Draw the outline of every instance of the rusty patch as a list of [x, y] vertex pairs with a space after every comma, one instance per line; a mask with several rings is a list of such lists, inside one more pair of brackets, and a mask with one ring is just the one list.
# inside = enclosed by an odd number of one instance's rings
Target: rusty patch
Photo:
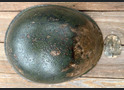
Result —
[[53, 56], [57, 56], [60, 55], [61, 52], [59, 51], [52, 51], [49, 53]]
[[[74, 33], [76, 34], [74, 38], [73, 39], [74, 42], [73, 51], [75, 63], [74, 61], [75, 64], [69, 64], [69, 66], [62, 70], [63, 71], [61, 72], [66, 71], [71, 68], [73, 68], [75, 69], [71, 72], [66, 74], [66, 77], [72, 77], [76, 76], [81, 75], [89, 70], [94, 66], [95, 66], [98, 60], [100, 59], [103, 48], [103, 39], [102, 34], [98, 28], [89, 21], [86, 22], [88, 22], [87, 24], [82, 26], [80, 25], [79, 24], [77, 28], [74, 28], [70, 27], [70, 30]], [[76, 64], [77, 60], [80, 60], [81, 61], [80, 64]]]
[[63, 29], [64, 28], [68, 26], [68, 24], [63, 24], [59, 27]]
[[36, 22], [33, 22], [35, 21], [31, 22], [33, 24]]
[[60, 72], [65, 72], [72, 68], [75, 68], [76, 66], [77, 65], [71, 62], [68, 66], [69, 67], [67, 67], [61, 70], [63, 71]]
[[50, 21], [59, 21], [59, 19], [51, 17], [47, 20]]
[[36, 42], [38, 40], [35, 38], [31, 41]]
[[48, 38], [52, 37], [48, 35], [47, 38]]
[[27, 34], [27, 38], [30, 38], [30, 36], [31, 35]]
[[58, 30], [55, 30], [55, 32], [58, 32]]
[[69, 70], [71, 68], [68, 67], [61, 70], [63, 71], [60, 72], [64, 72]]
[[17, 57], [14, 53], [14, 57], [17, 58]]

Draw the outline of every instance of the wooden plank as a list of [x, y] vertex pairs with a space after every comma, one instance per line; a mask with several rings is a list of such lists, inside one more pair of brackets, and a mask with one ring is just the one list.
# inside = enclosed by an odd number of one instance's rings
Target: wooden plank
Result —
[[[122, 43], [124, 43], [124, 28], [123, 30], [124, 26], [124, 12], [83, 12], [85, 13], [94, 19], [97, 23], [101, 30], [103, 34], [104, 38], [109, 34], [117, 34], [121, 39]], [[19, 12], [0, 12], [0, 22], [1, 20], [0, 25], [0, 42], [4, 42], [5, 33], [8, 27], [8, 26], [12, 20]], [[3, 23], [4, 22], [6, 23]]]
[[20, 75], [14, 74], [1, 74], [0, 72], [0, 88], [106, 88], [104, 87], [109, 88], [124, 88], [124, 79], [107, 79], [91, 78], [78, 78], [67, 82], [56, 84], [46, 84], [36, 83], [29, 81], [26, 80], [19, 76]]
[[0, 60], [7, 60], [5, 55], [4, 48], [4, 43], [0, 43]]
[[[109, 78], [124, 78], [124, 59], [123, 61], [124, 55], [124, 51], [122, 51], [122, 54], [118, 57], [113, 59], [107, 58], [108, 57], [104, 56], [104, 53], [98, 63], [91, 71], [81, 77], [94, 77]], [[0, 73], [15, 73], [15, 72], [12, 68], [10, 64], [8, 62], [5, 55], [0, 53], [0, 58], [3, 58], [4, 55], [4, 59], [1, 59], [0, 62], [0, 66], [1, 70], [0, 68]], [[3, 43], [0, 43], [0, 51], [3, 51], [4, 53], [3, 48]]]
[[12, 20], [19, 12], [0, 12], [0, 42], [4, 42], [5, 33], [9, 25]]
[[[118, 35], [121, 39], [122, 43], [124, 43], [124, 29], [123, 31], [124, 25], [124, 12], [84, 12], [93, 18], [98, 24], [102, 31], [104, 37], [104, 39], [106, 35], [113, 33]], [[104, 53], [102, 56], [96, 67], [87, 74], [83, 75], [86, 77], [101, 77], [118, 78], [124, 78], [124, 60], [123, 62], [124, 50], [121, 55], [117, 58], [113, 59], [109, 59], [104, 56]], [[17, 15], [18, 12], [0, 12], [0, 21], [3, 21], [1, 22], [0, 23], [0, 42], [4, 42], [4, 38], [5, 32], [9, 24], [15, 15]], [[3, 61], [3, 60], [7, 60], [4, 52], [4, 47], [3, 43], [0, 43], [0, 61], [1, 65], [0, 66], [2, 67], [0, 71], [0, 72], [7, 73], [14, 73], [14, 71], [10, 70], [8, 70], [12, 67], [8, 65], [10, 65], [7, 61]], [[6, 23], [3, 23], [4, 22]]]
[[99, 11], [97, 10], [104, 11], [108, 11], [112, 10], [115, 11], [120, 10], [118, 11], [123, 10], [124, 10], [124, 2], [0, 2], [0, 11], [19, 11], [24, 9], [28, 7], [30, 7], [36, 5], [42, 5], [46, 4], [59, 5], [68, 7], [73, 8], [79, 10], [95, 10]]
[[101, 58], [95, 67], [90, 71], [86, 74], [81, 77], [85, 76], [88, 77], [92, 77], [107, 78], [122, 78], [123, 80], [124, 76], [124, 51], [122, 51], [121, 55], [116, 58], [111, 58], [111, 59], [106, 57], [103, 52], [103, 54], [102, 54]]
[[96, 22], [100, 28], [103, 34], [104, 39], [107, 35], [111, 34], [115, 34], [119, 36], [123, 44], [124, 42], [124, 12], [83, 12], [85, 13], [94, 19], [95, 22], [96, 20]]
[[1, 70], [0, 68], [0, 73], [11, 74], [16, 74], [16, 73], [8, 61], [6, 61], [2, 60], [1, 62], [0, 60], [0, 66]]

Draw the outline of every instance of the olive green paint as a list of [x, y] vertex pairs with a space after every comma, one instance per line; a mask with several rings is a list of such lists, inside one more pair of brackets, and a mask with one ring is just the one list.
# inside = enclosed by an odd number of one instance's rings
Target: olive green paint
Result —
[[[16, 71], [18, 73], [22, 76], [29, 80], [36, 82], [45, 83], [58, 83], [70, 80], [79, 76], [81, 75], [78, 75], [74, 77], [67, 77], [67, 73], [73, 72], [74, 68], [70, 68], [70, 69], [64, 72], [61, 71], [65, 68], [68, 67], [69, 63], [71, 62], [79, 64], [84, 62], [83, 59], [79, 60], [75, 60], [73, 48], [75, 44], [73, 40], [73, 38], [77, 35], [73, 32], [72, 32], [70, 28], [75, 28], [76, 30], [78, 26], [83, 26], [87, 24], [87, 20], [89, 20], [84, 14], [79, 12], [75, 10], [64, 7], [52, 5], [46, 5], [42, 6], [35, 6], [24, 10], [16, 16], [14, 20], [11, 23], [6, 33], [5, 42], [5, 50], [7, 57], [9, 61]], [[88, 55], [87, 58], [89, 59]], [[79, 73], [83, 74], [82, 72]], [[101, 50], [100, 53], [102, 52]]]

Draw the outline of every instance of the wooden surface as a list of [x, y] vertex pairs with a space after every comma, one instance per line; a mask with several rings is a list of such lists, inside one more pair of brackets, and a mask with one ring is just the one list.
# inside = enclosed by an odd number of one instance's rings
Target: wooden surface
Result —
[[50, 88], [48, 87], [57, 88], [93, 88], [91, 87], [97, 88], [95, 87], [104, 88], [109, 88], [109, 87], [113, 88], [117, 87], [120, 88], [124, 88], [124, 49], [122, 52], [120, 56], [114, 59], [110, 59], [103, 55], [102, 56], [95, 68], [94, 67], [91, 71], [84, 75], [83, 76], [71, 81], [59, 84], [52, 84], [54, 85], [48, 84], [41, 84], [28, 81], [24, 79], [17, 74], [15, 72], [11, 66], [8, 62], [5, 55], [4, 50], [4, 39], [5, 33], [8, 27], [8, 26], [14, 17], [22, 10], [28, 7], [36, 5], [50, 4], [66, 6], [72, 8], [79, 10], [87, 14], [95, 20], [100, 28], [105, 39], [106, 35], [113, 34], [111, 33], [118, 35], [121, 39], [122, 43], [124, 43], [124, 3], [122, 2], [114, 2], [116, 3], [108, 2], [70, 2], [54, 2], [56, 3], [48, 2], [0, 2], [0, 88], [10, 88], [14, 87], [18, 88], [18, 87], [22, 88], [26, 87], [27, 88]]
[[89, 2], [91, 3], [87, 2], [53, 2], [55, 3], [51, 2], [16, 2], [18, 3], [13, 2], [9, 3], [11, 2], [0, 2], [0, 11], [19, 11], [31, 6], [38, 5], [49, 4], [56, 5], [60, 5], [68, 7], [79, 10], [86, 10], [93, 11], [91, 10], [100, 11], [118, 11], [116, 10], [120, 11], [124, 10], [124, 2], [116, 3], [118, 2], [103, 2], [105, 3], [101, 2]]

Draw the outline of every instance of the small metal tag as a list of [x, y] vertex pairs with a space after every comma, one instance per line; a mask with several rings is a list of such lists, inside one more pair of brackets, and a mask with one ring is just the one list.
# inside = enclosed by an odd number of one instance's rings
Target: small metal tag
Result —
[[104, 54], [109, 58], [114, 58], [121, 54], [122, 47], [121, 46], [121, 41], [119, 37], [116, 35], [112, 34], [110, 35], [109, 35], [105, 38], [104, 43]]

